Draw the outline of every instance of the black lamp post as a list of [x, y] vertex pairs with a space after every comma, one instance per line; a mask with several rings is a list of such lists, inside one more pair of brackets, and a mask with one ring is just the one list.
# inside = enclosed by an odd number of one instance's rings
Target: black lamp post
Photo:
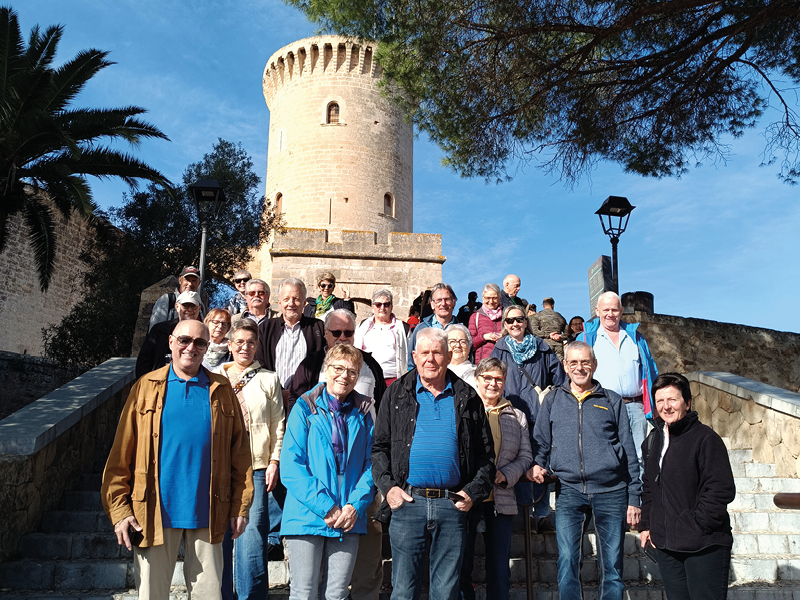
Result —
[[222, 188], [215, 179], [201, 179], [189, 186], [190, 192], [194, 198], [202, 231], [199, 269], [200, 273], [200, 286], [197, 293], [202, 294], [205, 270], [205, 260], [208, 225], [217, 217], [226, 199]]
[[609, 236], [612, 246], [612, 268], [613, 272], [612, 276], [615, 288], [614, 292], [619, 293], [617, 247], [620, 236], [626, 229], [630, 214], [634, 208], [625, 197], [609, 196], [595, 213], [599, 216], [604, 233]]

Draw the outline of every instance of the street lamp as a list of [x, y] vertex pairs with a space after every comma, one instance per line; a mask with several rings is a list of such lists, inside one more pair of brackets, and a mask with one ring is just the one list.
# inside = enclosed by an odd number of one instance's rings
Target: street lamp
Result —
[[200, 179], [188, 187], [195, 201], [202, 232], [199, 269], [200, 273], [200, 286], [197, 293], [202, 294], [204, 280], [206, 245], [208, 226], [218, 215], [226, 199], [223, 190], [216, 179]]
[[612, 278], [616, 293], [619, 293], [618, 271], [617, 245], [621, 235], [626, 229], [630, 214], [634, 208], [625, 197], [613, 196], [609, 196], [595, 213], [599, 216], [604, 233], [609, 236], [612, 246]]

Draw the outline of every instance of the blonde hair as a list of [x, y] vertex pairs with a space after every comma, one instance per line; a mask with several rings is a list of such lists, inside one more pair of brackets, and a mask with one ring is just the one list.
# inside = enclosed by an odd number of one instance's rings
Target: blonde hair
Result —
[[363, 356], [360, 350], [349, 344], [337, 344], [327, 351], [323, 364], [323, 370], [329, 366], [336, 360], [344, 360], [351, 362], [357, 372], [361, 371], [363, 364]]

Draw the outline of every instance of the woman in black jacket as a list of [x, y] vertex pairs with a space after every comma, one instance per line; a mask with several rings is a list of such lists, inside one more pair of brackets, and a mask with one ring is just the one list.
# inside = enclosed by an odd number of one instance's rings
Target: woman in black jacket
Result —
[[656, 425], [642, 445], [644, 467], [640, 542], [643, 548], [654, 546], [668, 600], [725, 600], [727, 592], [731, 550], [733, 540], [727, 506], [735, 498], [735, 485], [726, 448], [720, 436], [707, 426], [699, 422], [697, 413], [691, 410], [691, 394], [689, 381], [678, 373], [663, 373], [654, 381], [651, 392], [657, 412]]

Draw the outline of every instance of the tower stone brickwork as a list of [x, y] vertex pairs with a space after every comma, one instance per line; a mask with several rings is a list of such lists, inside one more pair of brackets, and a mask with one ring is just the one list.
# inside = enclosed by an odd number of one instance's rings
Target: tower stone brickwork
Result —
[[[376, 289], [386, 287], [395, 295], [395, 313], [403, 319], [417, 294], [441, 280], [441, 235], [413, 234], [413, 129], [398, 106], [382, 96], [378, 84], [381, 72], [374, 58], [377, 43], [353, 40], [335, 35], [302, 39], [278, 50], [270, 58], [263, 73], [263, 91], [270, 114], [266, 197], [285, 220], [286, 232], [273, 235], [251, 264], [251, 272], [258, 273], [274, 288], [283, 277], [295, 276], [305, 280], [309, 295], [315, 294], [316, 277], [323, 271], [331, 271], [354, 298], [368, 300]], [[356, 304], [361, 317], [369, 313], [367, 305]]]

